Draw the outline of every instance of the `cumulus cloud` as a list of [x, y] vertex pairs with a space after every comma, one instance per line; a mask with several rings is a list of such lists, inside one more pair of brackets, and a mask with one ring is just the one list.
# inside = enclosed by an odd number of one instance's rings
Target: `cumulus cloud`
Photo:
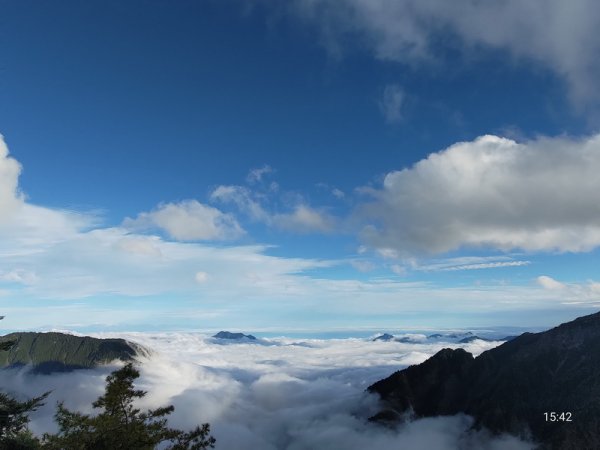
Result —
[[22, 197], [18, 190], [18, 180], [21, 170], [20, 164], [13, 158], [9, 156], [9, 151], [2, 135], [0, 135], [0, 222], [6, 221], [7, 219], [22, 202]]
[[184, 241], [203, 240], [226, 240], [240, 238], [245, 232], [233, 216], [222, 212], [216, 208], [201, 203], [195, 200], [187, 200], [177, 203], [162, 203], [153, 211], [140, 213], [135, 219], [127, 218], [122, 225], [133, 230], [160, 229], [167, 233], [171, 238]]
[[384, 0], [296, 0], [285, 7], [290, 14], [316, 26], [321, 32], [321, 39], [333, 54], [339, 55], [345, 51], [345, 45], [354, 37], [371, 50], [376, 58], [413, 65], [440, 61], [444, 52], [440, 44], [440, 36], [445, 36], [447, 42], [472, 56], [483, 49], [503, 50], [514, 60], [539, 63], [566, 80], [573, 100], [584, 103], [598, 100], [596, 81], [600, 75], [600, 64], [597, 55], [600, 50], [600, 43], [595, 37], [600, 18], [600, 8], [593, 0], [576, 0], [566, 5], [562, 0], [552, 0], [539, 3], [515, 0], [478, 2], [474, 1], [461, 2], [460, 6], [441, 0], [406, 0], [391, 2]]
[[385, 87], [379, 105], [381, 111], [387, 123], [392, 124], [398, 123], [402, 121], [402, 109], [405, 99], [405, 94], [402, 88], [396, 84], [390, 84]]
[[[418, 316], [430, 318], [432, 312], [471, 315], [503, 311], [506, 322], [515, 320], [511, 313], [534, 309], [577, 310], [598, 304], [597, 283], [590, 282], [584, 286], [569, 285], [568, 296], [537, 286], [467, 286], [461, 289], [447, 289], [425, 283], [400, 282], [397, 278], [366, 277], [362, 280], [318, 277], [319, 269], [348, 264], [349, 260], [324, 260], [270, 256], [268, 246], [226, 246], [195, 242], [180, 242], [137, 233], [132, 228], [100, 226], [97, 215], [41, 207], [22, 200], [16, 195], [19, 205], [0, 225], [0, 293], [6, 301], [2, 312], [11, 315], [11, 322], [2, 325], [15, 329], [106, 326], [136, 328], [158, 323], [166, 327], [190, 328], [217, 319], [223, 324], [252, 324], [263, 327], [305, 324], [327, 327], [342, 323], [368, 325], [390, 320], [406, 323]], [[219, 233], [201, 221], [207, 217], [218, 227], [222, 212], [191, 201], [163, 207], [130, 220], [130, 224], [145, 227], [170, 227], [175, 234], [197, 233], [197, 227], [215, 235]], [[299, 199], [282, 213], [265, 213], [257, 193], [234, 187], [224, 187], [216, 192], [244, 200], [245, 194], [259, 206], [257, 216], [265, 215], [271, 226], [283, 225], [297, 230], [329, 230], [333, 224], [324, 211], [309, 207]], [[377, 251], [396, 263], [401, 251], [388, 245], [377, 247]], [[575, 179], [591, 185], [586, 171], [578, 171]], [[594, 159], [589, 157], [587, 170], [594, 170]], [[561, 205], [559, 194], [551, 193], [551, 197]], [[570, 167], [566, 163], [558, 161], [557, 167]], [[570, 185], [553, 175], [555, 182]], [[358, 253], [364, 253], [367, 247], [361, 246]], [[589, 201], [581, 196], [582, 205]], [[359, 263], [356, 267], [370, 269]], [[156, 214], [171, 211], [176, 214]]]
[[600, 134], [578, 140], [567, 138], [540, 138], [523, 143], [494, 136], [483, 136], [469, 142], [458, 143], [442, 151], [432, 154], [408, 168], [388, 173], [380, 189], [365, 189], [375, 200], [359, 207], [359, 215], [370, 223], [363, 229], [362, 236], [373, 247], [401, 255], [413, 252], [441, 253], [464, 247], [488, 247], [502, 250], [521, 249], [531, 251], [563, 251], [577, 252], [588, 251], [600, 245], [600, 203], [596, 200], [600, 187]]
[[[424, 419], [408, 423], [395, 431], [369, 423], [367, 418], [379, 410], [377, 396], [365, 393], [366, 387], [402, 367], [421, 362], [441, 348], [444, 344], [410, 344], [394, 342], [372, 342], [360, 339], [328, 340], [307, 339], [300, 341], [284, 338], [267, 340], [269, 345], [243, 344], [219, 345], [197, 333], [136, 333], [113, 335], [135, 341], [156, 351], [151, 356], [142, 360], [137, 387], [150, 392], [140, 403], [141, 408], [154, 408], [168, 404], [176, 406], [170, 421], [171, 426], [187, 429], [206, 421], [210, 423], [219, 449], [257, 448], [274, 450], [329, 449], [348, 449], [431, 448], [446, 450], [475, 448], [530, 449], [530, 444], [509, 436], [492, 436], [484, 431], [468, 431], [473, 422], [466, 416]], [[89, 413], [92, 401], [102, 392], [105, 375], [114, 367], [104, 367], [99, 369], [49, 376], [33, 375], [18, 371], [7, 371], [0, 380], [2, 390], [29, 396], [52, 390], [46, 406], [32, 415], [31, 428], [37, 433], [55, 430], [52, 418], [56, 401], [64, 401], [67, 407]], [[477, 354], [498, 344], [480, 341], [476, 344], [467, 344], [464, 348]]]

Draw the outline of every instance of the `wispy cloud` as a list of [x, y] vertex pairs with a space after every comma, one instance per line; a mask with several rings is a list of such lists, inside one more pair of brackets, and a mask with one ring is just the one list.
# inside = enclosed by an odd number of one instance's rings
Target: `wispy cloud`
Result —
[[211, 201], [227, 204], [234, 204], [240, 211], [248, 216], [251, 220], [259, 222], [270, 222], [270, 215], [261, 204], [261, 196], [256, 195], [252, 190], [244, 186], [232, 185], [220, 185], [214, 189], [210, 195]]
[[[332, 231], [337, 220], [323, 208], [314, 208], [303, 200], [301, 196], [293, 196], [295, 200], [292, 205], [283, 205], [284, 212], [273, 210], [273, 204], [281, 204], [279, 198], [286, 195], [270, 189], [266, 191], [257, 191], [244, 186], [232, 185], [222, 185], [215, 188], [210, 196], [211, 201], [223, 204], [232, 204], [252, 221], [258, 222], [277, 229], [301, 234], [308, 233], [327, 233]], [[266, 203], [270, 202], [270, 208]]]
[[512, 267], [525, 266], [531, 263], [528, 261], [512, 261], [508, 262], [497, 262], [487, 263], [471, 264], [459, 266], [448, 267], [440, 270], [448, 271], [463, 270], [475, 270], [496, 268], [507, 267]]
[[440, 45], [440, 34], [447, 33], [452, 35], [452, 51], [459, 50], [474, 60], [482, 50], [504, 51], [518, 62], [539, 64], [566, 80], [572, 98], [578, 105], [596, 103], [600, 99], [596, 88], [600, 67], [597, 56], [600, 44], [595, 37], [597, 24], [600, 19], [600, 7], [591, 0], [578, 0], [566, 9], [562, 0], [554, 0], [538, 3], [515, 1], [493, 2], [470, 2], [457, 9], [452, 2], [441, 0], [409, 0], [394, 2], [383, 0], [296, 0], [279, 7], [292, 15], [316, 26], [320, 33], [320, 40], [337, 58], [352, 46], [371, 49], [375, 58], [417, 66], [425, 66], [435, 70], [436, 66], [443, 77], [444, 50]]
[[387, 123], [392, 124], [396, 124], [401, 122], [403, 118], [402, 110], [405, 100], [405, 94], [403, 89], [398, 84], [390, 84], [384, 88], [381, 100], [379, 102], [380, 109]]
[[246, 178], [247, 182], [251, 184], [257, 183], [262, 181], [263, 177], [268, 174], [273, 172], [273, 169], [268, 165], [264, 165], [264, 166], [250, 170]]
[[449, 271], [472, 270], [493, 269], [511, 267], [518, 267], [530, 265], [532, 261], [522, 260], [513, 260], [507, 257], [459, 257], [457, 258], [449, 258], [445, 260], [431, 262], [424, 265], [419, 265], [411, 264], [412, 269], [423, 271]]
[[566, 305], [592, 305], [596, 307], [600, 307], [600, 283], [592, 280], [581, 283], [567, 283], [559, 281], [547, 275], [538, 276], [536, 281], [542, 288], [563, 300]]

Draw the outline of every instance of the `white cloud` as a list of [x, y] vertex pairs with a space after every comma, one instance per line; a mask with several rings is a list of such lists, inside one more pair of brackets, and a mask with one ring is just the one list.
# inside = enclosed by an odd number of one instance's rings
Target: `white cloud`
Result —
[[361, 45], [371, 49], [376, 58], [410, 64], [434, 64], [443, 58], [443, 48], [440, 52], [440, 36], [450, 36], [453, 50], [459, 49], [471, 57], [483, 49], [504, 50], [513, 60], [539, 63], [567, 81], [573, 99], [578, 102], [597, 101], [599, 96], [596, 86], [600, 71], [600, 64], [597, 55], [600, 50], [600, 42], [596, 37], [597, 26], [600, 21], [600, 7], [592, 0], [574, 0], [567, 4], [561, 0], [552, 0], [541, 2], [506, 1], [464, 2], [458, 7], [452, 2], [441, 0], [405, 0], [393, 2], [382, 0], [297, 0], [283, 7], [293, 15], [315, 25], [320, 29], [323, 42], [334, 55], [338, 56], [345, 51], [344, 45], [353, 41], [348, 37], [357, 37]]
[[405, 94], [402, 88], [396, 84], [390, 84], [385, 87], [379, 105], [381, 111], [387, 123], [392, 124], [396, 124], [401, 122], [403, 117], [402, 110], [405, 100]]
[[[432, 313], [483, 314], [552, 308], [564, 311], [597, 305], [599, 284], [591, 282], [583, 286], [570, 285], [567, 296], [536, 286], [513, 286], [495, 285], [447, 289], [424, 283], [412, 283], [374, 277], [366, 280], [317, 278], [317, 270], [351, 262], [269, 256], [267, 246], [212, 246], [205, 243], [167, 241], [157, 236], [142, 235], [122, 227], [102, 228], [96, 215], [45, 208], [19, 200], [20, 204], [0, 227], [0, 295], [13, 300], [4, 304], [3, 311], [11, 315], [10, 327], [31, 329], [70, 325], [81, 327], [98, 325], [142, 327], [154, 323], [169, 324], [183, 327], [196, 326], [199, 320], [219, 321], [225, 324], [256, 324], [263, 327], [297, 325], [327, 327], [341, 323], [369, 325], [388, 320], [401, 321], [415, 318], [406, 312], [430, 318]], [[200, 229], [204, 235], [218, 235], [220, 211], [192, 201], [164, 206], [153, 212], [141, 214], [140, 226], [163, 226], [179, 236], [189, 237]], [[287, 214], [266, 214], [271, 226], [285, 226], [298, 230], [330, 230], [333, 222], [327, 215], [300, 202]], [[589, 186], [588, 174], [578, 164], [555, 157], [558, 168], [574, 166], [579, 182]], [[380, 246], [377, 252], [405, 265], [413, 263], [392, 246]], [[223, 195], [242, 195], [247, 191], [225, 187], [219, 191]], [[485, 264], [495, 261], [464, 259], [453, 264]], [[553, 174], [553, 182], [570, 187], [568, 182]], [[594, 171], [594, 160], [590, 156], [585, 170]], [[553, 191], [550, 196], [555, 202], [561, 197]], [[588, 201], [584, 196], [579, 196], [580, 206]], [[572, 151], [573, 159], [577, 161], [577, 151]]]
[[374, 270], [376, 267], [374, 263], [370, 261], [366, 260], [361, 260], [357, 259], [355, 260], [351, 260], [350, 263], [355, 269], [361, 272], [366, 273]]
[[262, 181], [263, 176], [273, 172], [273, 169], [268, 165], [264, 165], [264, 166], [250, 170], [248, 174], [246, 179], [248, 183], [253, 184]]
[[98, 223], [98, 217], [93, 213], [81, 213], [64, 209], [46, 208], [26, 202], [24, 196], [20, 191], [18, 183], [21, 167], [19, 163], [9, 155], [8, 148], [0, 134], [0, 256], [5, 259], [17, 255], [29, 254], [37, 252], [46, 247], [71, 238], [81, 231], [90, 228]]
[[536, 282], [549, 293], [556, 296], [556, 298], [560, 298], [563, 303], [567, 305], [591, 305], [596, 307], [600, 307], [600, 283], [592, 280], [582, 283], [564, 283], [545, 275], [537, 277]]
[[493, 262], [489, 263], [469, 264], [467, 265], [450, 267], [442, 270], [450, 271], [461, 270], [474, 270], [487, 269], [507, 267], [516, 267], [528, 265], [531, 263], [528, 261], [510, 261], [508, 262]]
[[548, 276], [543, 275], [536, 278], [537, 283], [545, 289], [554, 290], [561, 290], [566, 288], [566, 285]]
[[266, 246], [232, 246], [224, 248], [195, 243], [167, 242], [155, 236], [134, 235], [122, 228], [104, 228], [80, 233], [32, 252], [19, 255], [13, 254], [10, 259], [0, 259], [0, 273], [11, 273], [16, 266], [24, 273], [36, 273], [36, 282], [27, 288], [26, 293], [44, 299], [74, 299], [106, 294], [129, 297], [149, 296], [163, 294], [192, 294], [196, 292], [201, 275], [197, 276], [199, 267], [209, 267], [211, 272], [212, 300], [273, 297], [300, 289], [304, 279], [299, 275], [305, 270], [326, 266], [333, 263], [310, 259], [281, 258], [265, 255]]
[[5, 272], [0, 271], [0, 282], [19, 283], [19, 284], [30, 285], [34, 284], [37, 280], [36, 274], [25, 270], [19, 269], [9, 271]]
[[403, 266], [398, 264], [392, 264], [390, 267], [391, 271], [397, 275], [403, 276], [406, 275], [407, 272], [406, 267]]
[[502, 250], [521, 249], [532, 251], [588, 251], [600, 245], [600, 205], [597, 200], [600, 183], [600, 134], [579, 140], [564, 138], [542, 138], [519, 144], [514, 141], [494, 136], [483, 136], [469, 142], [461, 142], [418, 162], [412, 167], [388, 173], [380, 189], [364, 188], [375, 200], [362, 205], [358, 214], [371, 223], [364, 228], [362, 235], [366, 242], [387, 252], [394, 251], [401, 255], [416, 252], [442, 253], [463, 247], [489, 247]]
[[295, 207], [291, 213], [275, 214], [272, 218], [272, 222], [275, 227], [285, 230], [301, 233], [319, 232], [324, 233], [331, 232], [334, 225], [334, 218], [323, 211], [319, 211], [307, 205], [301, 204]]
[[264, 208], [261, 202], [265, 200], [264, 195], [254, 192], [249, 189], [242, 186], [226, 186], [222, 185], [217, 187], [211, 194], [211, 200], [226, 203], [232, 203], [241, 211], [245, 213], [250, 219], [283, 230], [299, 233], [306, 233], [317, 232], [326, 233], [332, 230], [335, 220], [333, 217], [324, 211], [316, 209], [302, 202], [298, 203], [293, 207], [291, 212], [279, 213], [274, 213]]
[[126, 235], [115, 244], [118, 249], [130, 254], [144, 255], [150, 257], [162, 257], [163, 255], [160, 249], [160, 239], [155, 236]]
[[345, 197], [345, 193], [341, 190], [337, 188], [333, 188], [332, 191], [331, 190], [333, 196], [339, 199], [341, 199]]
[[450, 258], [440, 261], [436, 261], [423, 265], [413, 264], [412, 268], [416, 270], [425, 271], [448, 271], [471, 270], [492, 269], [510, 267], [518, 267], [530, 265], [531, 261], [521, 260], [513, 260], [507, 257], [488, 256], [490, 257], [464, 257]]
[[[350, 450], [404, 448], [429, 448], [443, 450], [462, 448], [523, 449], [532, 447], [526, 443], [510, 436], [491, 436], [486, 432], [469, 431], [473, 421], [464, 416], [416, 420], [394, 430], [368, 423], [367, 418], [379, 410], [377, 396], [365, 393], [367, 386], [403, 367], [421, 362], [448, 344], [407, 344], [395, 342], [373, 342], [361, 339], [327, 340], [306, 339], [301, 341], [283, 338], [269, 340], [268, 345], [252, 344], [218, 345], [211, 339], [197, 333], [133, 333], [109, 335], [133, 340], [156, 351], [142, 362], [136, 387], [148, 391], [148, 395], [139, 403], [140, 408], [154, 408], [172, 403], [176, 409], [170, 417], [170, 425], [187, 430], [202, 422], [209, 422], [220, 450], [237, 450], [241, 448], [256, 448], [272, 450], [339, 449]], [[17, 371], [7, 371], [0, 380], [3, 390], [31, 396], [53, 390], [45, 406], [32, 415], [31, 428], [37, 433], [54, 430], [53, 415], [57, 401], [64, 401], [67, 407], [88, 413], [92, 411], [91, 404], [102, 392], [106, 375], [112, 366], [99, 369], [47, 376], [27, 375]], [[494, 347], [498, 343], [480, 342], [460, 346], [476, 354]]]
[[346, 194], [340, 189], [323, 182], [319, 182], [315, 184], [318, 188], [329, 192], [336, 198], [341, 200], [341, 199], [345, 198]]
[[201, 240], [226, 240], [240, 238], [245, 232], [233, 216], [222, 212], [214, 207], [202, 204], [195, 200], [187, 200], [177, 203], [167, 203], [161, 204], [153, 211], [140, 213], [135, 219], [127, 218], [123, 223], [125, 227], [134, 230], [160, 229], [164, 231], [173, 239], [186, 241]]
[[13, 158], [9, 156], [9, 150], [5, 143], [2, 135], [0, 135], [0, 223], [5, 222], [22, 203], [23, 199], [18, 190], [18, 180], [21, 170], [20, 164]]
[[270, 214], [263, 208], [258, 199], [254, 198], [252, 191], [242, 186], [228, 185], [220, 185], [210, 195], [211, 200], [226, 203], [233, 203], [241, 211], [247, 215], [251, 220], [255, 221], [268, 223], [270, 220]]
[[208, 273], [201, 271], [200, 271], [195, 274], [195, 281], [200, 284], [202, 284], [208, 281], [209, 277]]
[[398, 253], [395, 249], [386, 247], [377, 247], [377, 252], [382, 258], [387, 259], [395, 259], [399, 258], [399, 254]]

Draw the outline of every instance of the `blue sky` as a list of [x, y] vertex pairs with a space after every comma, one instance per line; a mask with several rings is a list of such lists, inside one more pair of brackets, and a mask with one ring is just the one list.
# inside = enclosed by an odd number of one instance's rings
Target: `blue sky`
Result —
[[0, 130], [6, 143], [0, 146], [0, 300], [8, 328], [134, 329], [227, 328], [244, 330], [484, 326], [548, 326], [596, 310], [600, 299], [598, 268], [600, 237], [600, 147], [597, 85], [600, 43], [595, 33], [600, 7], [582, 0], [568, 7], [556, 0], [539, 6], [517, 2], [464, 3], [454, 9], [441, 1], [296, 0], [282, 4], [234, 1], [3, 3], [0, 38]]

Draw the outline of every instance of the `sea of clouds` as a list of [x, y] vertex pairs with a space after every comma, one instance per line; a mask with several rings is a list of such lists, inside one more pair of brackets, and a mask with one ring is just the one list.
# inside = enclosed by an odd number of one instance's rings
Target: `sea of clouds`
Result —
[[[430, 343], [374, 342], [369, 339], [294, 339], [284, 338], [260, 339], [256, 342], [230, 342], [195, 333], [118, 333], [109, 337], [122, 337], [151, 349], [151, 353], [140, 360], [141, 377], [137, 381], [137, 386], [149, 392], [139, 406], [148, 408], [172, 404], [176, 407], [170, 419], [171, 426], [187, 429], [208, 421], [220, 450], [259, 449], [264, 450], [357, 449], [530, 449], [532, 445], [510, 436], [493, 436], [485, 431], [470, 431], [471, 417], [461, 416], [419, 419], [392, 430], [366, 421], [379, 409], [378, 396], [364, 392], [369, 385], [404, 367], [421, 362], [444, 347], [462, 347], [476, 355], [501, 343], [477, 340], [467, 344]], [[102, 394], [106, 375], [117, 366], [112, 365], [96, 369], [49, 375], [35, 375], [23, 370], [6, 370], [0, 380], [0, 389], [22, 397], [37, 395], [52, 389], [45, 406], [31, 416], [30, 428], [37, 434], [56, 430], [53, 418], [57, 402], [63, 401], [68, 408], [90, 413], [92, 401]], [[109, 334], [96, 334], [105, 338]]]

